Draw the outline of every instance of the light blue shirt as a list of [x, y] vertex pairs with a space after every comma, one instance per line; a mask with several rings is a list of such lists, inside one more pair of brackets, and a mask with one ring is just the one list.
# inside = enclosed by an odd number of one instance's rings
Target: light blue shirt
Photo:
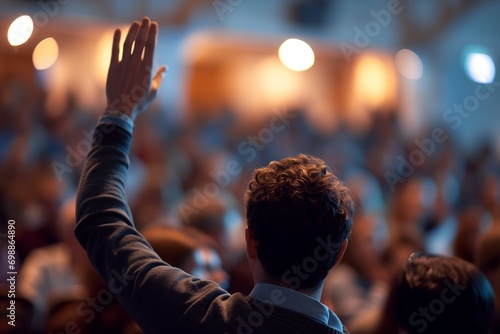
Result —
[[131, 118], [124, 114], [118, 115], [118, 113], [114, 114], [116, 115], [109, 115], [105, 114], [100, 117], [98, 123], [99, 124], [112, 124], [120, 127], [126, 130], [131, 133], [132, 133], [134, 128], [134, 124]]
[[343, 326], [339, 318], [327, 307], [319, 301], [307, 295], [297, 291], [277, 285], [266, 283], [257, 283], [250, 294], [251, 297], [262, 302], [270, 303], [283, 308], [303, 314], [338, 331], [343, 332]]

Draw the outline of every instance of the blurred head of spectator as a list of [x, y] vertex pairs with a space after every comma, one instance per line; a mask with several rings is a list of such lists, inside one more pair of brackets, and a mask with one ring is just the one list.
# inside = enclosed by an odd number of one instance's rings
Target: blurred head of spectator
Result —
[[395, 323], [399, 329], [411, 333], [488, 333], [494, 310], [493, 291], [485, 276], [474, 265], [459, 258], [426, 255], [422, 253], [414, 253], [401, 269], [391, 289], [388, 304], [388, 312], [394, 315]]
[[243, 224], [241, 215], [236, 205], [236, 202], [231, 194], [220, 188], [220, 196], [211, 199], [200, 192], [196, 192], [193, 196], [189, 196], [184, 203], [192, 209], [188, 214], [181, 217], [184, 226], [194, 228], [203, 233], [215, 242], [220, 251], [225, 268], [230, 269], [240, 259], [245, 257], [245, 249], [243, 235]]
[[475, 262], [480, 270], [485, 274], [492, 286], [495, 294], [496, 313], [492, 330], [492, 333], [500, 332], [500, 246], [500, 224], [495, 224], [484, 232], [479, 239]]
[[161, 185], [158, 179], [156, 183], [150, 179], [150, 181], [146, 182], [140, 190], [139, 190], [135, 199], [131, 205], [131, 209], [134, 217], [134, 223], [137, 229], [141, 231], [147, 227], [150, 224], [158, 220], [166, 214], [166, 208], [163, 200], [164, 198]]
[[424, 189], [422, 179], [416, 177], [412, 177], [396, 187], [395, 191], [389, 199], [389, 209], [387, 215], [390, 242], [400, 243], [403, 239], [406, 244], [408, 240], [419, 249], [423, 249], [422, 223], [425, 212], [424, 207], [423, 195]]
[[202, 242], [201, 239], [196, 240], [182, 231], [163, 226], [152, 226], [147, 228], [143, 231], [143, 235], [163, 261], [173, 266], [181, 269], [200, 278], [212, 280], [220, 285], [224, 288], [228, 288], [229, 278], [227, 274], [222, 268], [222, 261], [215, 249]]
[[376, 249], [374, 242], [374, 234], [375, 222], [373, 216], [362, 216], [354, 219], [352, 234], [349, 241], [350, 245], [346, 251], [342, 263], [350, 266], [365, 280], [369, 282], [380, 280], [385, 281], [388, 279], [386, 271], [382, 265], [381, 259], [381, 255]]
[[479, 237], [481, 232], [481, 219], [483, 211], [479, 206], [470, 206], [458, 215], [458, 229], [453, 244], [453, 252], [454, 256], [458, 257], [470, 262], [474, 262], [474, 255]]

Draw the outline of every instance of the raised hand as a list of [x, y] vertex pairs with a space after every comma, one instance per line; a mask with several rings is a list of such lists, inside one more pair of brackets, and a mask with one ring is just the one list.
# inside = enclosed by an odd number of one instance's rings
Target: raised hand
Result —
[[154, 99], [161, 84], [166, 69], [165, 65], [161, 66], [154, 76], [152, 76], [152, 66], [158, 31], [158, 26], [156, 22], [151, 22], [149, 18], [145, 17], [141, 23], [134, 21], [130, 27], [123, 45], [122, 57], [119, 61], [121, 32], [118, 28], [114, 34], [111, 61], [108, 73], [106, 86], [107, 104], [107, 110], [111, 110], [118, 111], [134, 119], [140, 112], [144, 111], [147, 107]]

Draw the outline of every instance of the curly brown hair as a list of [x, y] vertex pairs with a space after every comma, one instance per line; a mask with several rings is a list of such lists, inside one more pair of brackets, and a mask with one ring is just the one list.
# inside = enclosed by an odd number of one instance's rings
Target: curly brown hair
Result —
[[[393, 314], [396, 322], [400, 329], [410, 333], [489, 333], [489, 326], [493, 317], [495, 307], [492, 288], [483, 273], [474, 265], [460, 258], [430, 255], [420, 252], [413, 254], [403, 266], [393, 281], [386, 306], [386, 314]], [[380, 332], [387, 333], [387, 327]]]
[[[267, 273], [275, 278], [290, 282], [295, 281], [293, 289], [310, 289], [318, 286], [336, 262], [342, 244], [348, 237], [351, 231], [354, 206], [349, 190], [330, 170], [321, 159], [301, 154], [295, 157], [271, 162], [268, 166], [255, 170], [250, 181], [245, 195], [246, 215], [249, 229], [257, 245], [257, 255]], [[318, 248], [325, 244], [324, 240], [328, 240], [328, 245], [335, 245], [329, 249], [323, 250], [324, 256], [319, 256]], [[293, 273], [298, 276], [290, 279], [286, 276]], [[306, 273], [297, 272], [302, 268]]]

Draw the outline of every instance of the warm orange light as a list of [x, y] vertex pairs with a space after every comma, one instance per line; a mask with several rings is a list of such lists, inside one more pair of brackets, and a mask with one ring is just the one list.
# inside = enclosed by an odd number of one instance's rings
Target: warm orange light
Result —
[[374, 112], [389, 112], [396, 108], [397, 94], [397, 78], [392, 55], [376, 52], [368, 52], [359, 55], [353, 65], [354, 69], [352, 85], [352, 90], [350, 96], [349, 111], [346, 115], [349, 123], [359, 131], [366, 130], [370, 125], [372, 120], [371, 115]]
[[111, 45], [113, 38], [113, 31], [109, 30], [102, 34], [102, 35], [97, 41], [95, 45], [95, 60], [94, 75], [98, 78], [98, 82], [104, 86], [106, 80], [110, 62], [111, 56]]
[[299, 93], [299, 89], [297, 74], [286, 70], [280, 63], [278, 60], [273, 57], [268, 57], [260, 61], [254, 70], [255, 70], [257, 77], [256, 87], [260, 87], [260, 96], [266, 100], [271, 105], [282, 105], [288, 102]]
[[34, 67], [38, 70], [44, 70], [50, 68], [57, 60], [59, 53], [59, 48], [57, 43], [54, 38], [50, 37], [43, 40], [36, 46], [33, 52], [33, 61]]
[[378, 57], [374, 55], [363, 55], [357, 62], [355, 70], [355, 91], [364, 102], [365, 105], [372, 108], [380, 107], [386, 100], [389, 94], [389, 76], [386, 64]]

